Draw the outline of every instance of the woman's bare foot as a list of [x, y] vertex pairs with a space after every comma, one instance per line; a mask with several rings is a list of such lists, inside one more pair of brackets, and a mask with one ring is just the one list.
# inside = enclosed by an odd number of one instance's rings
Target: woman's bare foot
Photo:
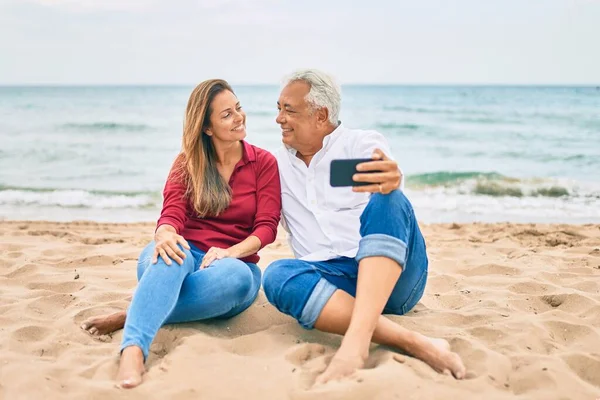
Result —
[[119, 369], [117, 377], [117, 386], [124, 388], [133, 388], [142, 383], [142, 377], [145, 371], [143, 353], [140, 347], [136, 346], [129, 346], [124, 349], [121, 354]]
[[81, 328], [82, 329], [93, 335], [103, 335], [111, 333], [117, 330], [122, 329], [125, 323], [126, 315], [125, 311], [118, 312], [108, 315], [93, 317], [88, 319], [82, 323]]
[[416, 333], [415, 334], [415, 344], [411, 346], [410, 353], [417, 358], [423, 361], [438, 372], [446, 374], [451, 374], [457, 379], [463, 379], [466, 374], [466, 369], [459, 355], [451, 351], [450, 345], [445, 339], [432, 338]]

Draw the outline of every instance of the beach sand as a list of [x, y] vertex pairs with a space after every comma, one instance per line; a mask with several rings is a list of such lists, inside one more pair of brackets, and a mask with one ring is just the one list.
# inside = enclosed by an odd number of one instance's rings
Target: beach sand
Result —
[[[1, 221], [0, 236], [0, 399], [149, 399], [458, 399], [595, 399], [600, 397], [600, 225], [467, 224], [423, 225], [430, 257], [430, 276], [425, 295], [416, 309], [404, 317], [390, 317], [397, 323], [430, 336], [446, 338], [463, 359], [468, 369], [468, 379], [461, 381], [437, 373], [422, 362], [374, 345], [366, 368], [353, 378], [316, 388], [310, 386], [340, 342], [340, 337], [303, 329], [294, 321], [271, 307], [262, 292], [249, 310], [230, 320], [167, 326], [162, 329], [154, 341], [143, 385], [130, 391], [114, 387], [122, 330], [96, 339], [80, 329], [81, 322], [88, 317], [125, 309], [136, 284], [136, 260], [143, 246], [151, 239], [154, 224], [103, 224], [83, 222], [66, 223]], [[292, 256], [281, 232], [276, 242], [262, 251], [261, 267], [278, 258]]]

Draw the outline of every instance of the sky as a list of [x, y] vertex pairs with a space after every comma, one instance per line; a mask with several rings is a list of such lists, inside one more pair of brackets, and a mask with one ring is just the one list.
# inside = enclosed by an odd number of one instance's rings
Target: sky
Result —
[[453, 84], [600, 84], [600, 0], [331, 0], [0, 0], [0, 85], [31, 84], [191, 84], [210, 78], [223, 78], [234, 84], [279, 84], [283, 76], [298, 68], [318, 68], [333, 74], [340, 83]]

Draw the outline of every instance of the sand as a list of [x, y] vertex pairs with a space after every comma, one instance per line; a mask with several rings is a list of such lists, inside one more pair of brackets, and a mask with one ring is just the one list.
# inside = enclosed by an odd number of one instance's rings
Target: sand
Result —
[[[487, 224], [423, 225], [430, 256], [430, 277], [424, 298], [412, 313], [391, 319], [404, 326], [431, 336], [446, 338], [463, 359], [468, 369], [468, 379], [461, 381], [437, 373], [422, 362], [373, 345], [367, 369], [359, 371], [356, 377], [315, 389], [310, 386], [340, 343], [340, 337], [302, 329], [290, 318], [274, 310], [262, 293], [247, 311], [231, 320], [167, 326], [161, 329], [152, 347], [144, 383], [133, 391], [114, 388], [121, 331], [95, 339], [78, 327], [88, 317], [125, 309], [136, 284], [135, 272], [138, 253], [151, 238], [153, 224], [124, 224], [21, 222], [1, 221], [0, 226], [0, 399], [242, 399], [513, 399], [600, 399], [600, 226]], [[262, 251], [261, 268], [274, 259], [292, 256], [282, 233], [274, 244]]]

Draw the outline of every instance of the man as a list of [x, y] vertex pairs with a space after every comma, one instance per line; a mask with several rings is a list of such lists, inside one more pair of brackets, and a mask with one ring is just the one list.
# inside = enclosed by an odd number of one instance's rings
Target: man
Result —
[[[451, 351], [448, 342], [442, 339], [433, 339], [401, 327], [385, 317], [381, 313], [401, 315], [411, 310], [421, 298], [426, 284], [428, 262], [425, 243], [418, 226], [411, 204], [401, 191], [403, 180], [397, 163], [391, 159], [386, 139], [379, 132], [348, 129], [338, 121], [341, 98], [340, 89], [328, 75], [316, 70], [301, 70], [289, 77], [279, 97], [277, 122], [281, 127], [284, 147], [277, 155], [282, 188], [283, 225], [289, 233], [290, 245], [297, 259], [277, 260], [266, 269], [263, 280], [264, 290], [269, 301], [282, 312], [295, 318], [306, 328], [344, 335], [341, 345], [327, 368], [317, 379], [318, 384], [346, 376], [363, 367], [367, 358], [371, 341], [400, 349], [422, 360], [439, 372], [450, 373], [459, 380], [465, 376], [465, 368], [459, 356]], [[373, 158], [371, 162], [359, 164], [358, 171], [382, 171], [370, 174], [356, 173], [353, 180], [372, 184], [347, 188], [334, 188], [329, 185], [331, 160], [349, 158]]]

